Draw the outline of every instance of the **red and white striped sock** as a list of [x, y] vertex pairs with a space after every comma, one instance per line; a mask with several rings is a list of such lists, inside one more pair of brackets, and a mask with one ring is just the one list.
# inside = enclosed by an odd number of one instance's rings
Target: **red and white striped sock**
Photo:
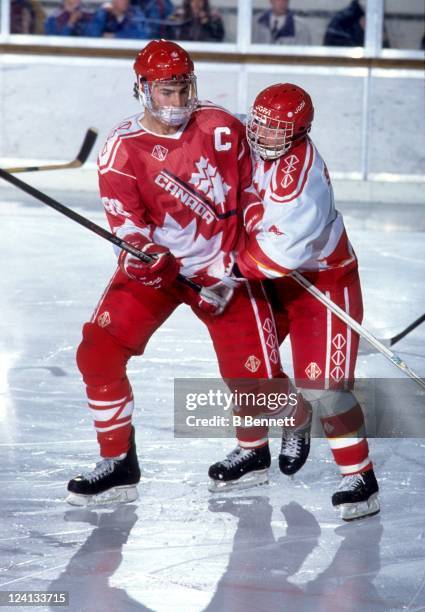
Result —
[[343, 476], [351, 475], [372, 469], [373, 465], [369, 457], [369, 449], [367, 440], [365, 436], [364, 417], [360, 405], [356, 403], [353, 407], [340, 414], [321, 418], [322, 425], [336, 463], [339, 467], [340, 471]]
[[86, 387], [89, 407], [93, 417], [100, 449], [101, 456], [105, 458], [117, 457], [128, 451], [131, 432], [132, 415], [134, 404], [132, 390], [128, 378], [100, 387]]

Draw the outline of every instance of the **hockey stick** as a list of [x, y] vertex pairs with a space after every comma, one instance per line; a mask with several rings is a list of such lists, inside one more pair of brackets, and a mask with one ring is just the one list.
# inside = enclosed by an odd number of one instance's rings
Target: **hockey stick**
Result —
[[[391, 347], [402, 339], [421, 324], [425, 321], [425, 314], [424, 314], [418, 318], [414, 321], [398, 334], [390, 338], [385, 339], [379, 338], [379, 340], [383, 345], [387, 347]], [[369, 354], [374, 352], [372, 347], [361, 346], [361, 354]]]
[[86, 133], [83, 143], [76, 157], [73, 161], [59, 164], [55, 164], [36, 166], [18, 167], [6, 168], [5, 171], [12, 174], [16, 173], [27, 172], [51, 170], [60, 170], [80, 167], [85, 163], [93, 148], [95, 142], [97, 138], [98, 132], [95, 128], [89, 128]]
[[[4, 170], [0, 168], [0, 177], [12, 184], [21, 190], [59, 212], [69, 218], [125, 251], [133, 255], [145, 263], [151, 263], [154, 259], [154, 257], [141, 252], [130, 244], [93, 222], [47, 195]], [[205, 298], [208, 301], [212, 301], [216, 303], [220, 303], [220, 296], [210, 290], [201, 286], [182, 275], [178, 273], [177, 280]]]
[[422, 323], [425, 321], [425, 314], [424, 314], [418, 318], [397, 335], [387, 340], [389, 344], [389, 346], [392, 346], [398, 342]]
[[360, 336], [366, 340], [388, 359], [392, 363], [405, 374], [411, 378], [425, 391], [425, 380], [420, 378], [405, 362], [392, 351], [378, 340], [369, 332], [331, 300], [299, 273], [295, 271], [291, 273], [291, 277], [317, 299], [336, 316], [352, 328]]

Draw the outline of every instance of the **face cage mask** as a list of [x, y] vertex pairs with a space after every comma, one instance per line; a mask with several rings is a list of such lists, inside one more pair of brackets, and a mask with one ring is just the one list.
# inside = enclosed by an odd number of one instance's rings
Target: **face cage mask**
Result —
[[[134, 88], [137, 90], [137, 96], [142, 106], [146, 108], [152, 116], [165, 125], [172, 127], [178, 127], [188, 120], [198, 104], [196, 78], [193, 74], [180, 80], [178, 79], [173, 79], [165, 81], [144, 81], [140, 79]], [[152, 85], [157, 83], [174, 85], [179, 84], [189, 84], [189, 92], [187, 104], [183, 107], [167, 107], [165, 106], [155, 107], [152, 97]]]
[[[285, 154], [291, 148], [294, 131], [294, 123], [290, 122], [270, 119], [268, 116], [252, 109], [247, 123], [246, 130], [247, 139], [250, 147], [256, 153], [264, 160], [274, 160]], [[267, 144], [262, 141], [266, 140]], [[273, 123], [273, 127], [269, 126]]]

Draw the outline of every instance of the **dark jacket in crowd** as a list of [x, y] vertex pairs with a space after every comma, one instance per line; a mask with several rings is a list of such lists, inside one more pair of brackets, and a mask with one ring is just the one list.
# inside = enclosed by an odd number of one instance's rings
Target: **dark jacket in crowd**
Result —
[[363, 9], [357, 0], [353, 0], [345, 9], [337, 12], [331, 20], [325, 33], [324, 42], [324, 46], [364, 46], [364, 30], [360, 24], [360, 19], [365, 14]]
[[21, 34], [31, 34], [35, 33], [35, 14], [32, 6], [29, 0], [12, 0], [10, 7], [10, 30], [12, 34], [18, 33]]
[[88, 27], [94, 14], [82, 8], [80, 8], [81, 17], [72, 26], [68, 25], [71, 14], [68, 10], [62, 9], [57, 11], [46, 20], [45, 25], [45, 32], [47, 35], [68, 36], [88, 36]]
[[220, 15], [212, 13], [206, 22], [202, 23], [199, 19], [193, 18], [175, 29], [177, 30], [177, 40], [212, 42], [220, 42], [223, 40], [225, 33], [223, 22]]
[[114, 38], [125, 39], [139, 39], [141, 38], [148, 39], [150, 35], [150, 30], [146, 23], [145, 17], [141, 10], [137, 7], [130, 5], [126, 13], [122, 19], [117, 19], [113, 13], [109, 9], [106, 4], [97, 10], [87, 28], [87, 35], [94, 37], [101, 37], [105, 34], [112, 34]]
[[174, 12], [175, 8], [171, 0], [131, 0], [131, 4], [141, 9], [146, 18], [150, 32], [148, 38], [166, 38], [168, 33], [167, 26], [167, 20]]

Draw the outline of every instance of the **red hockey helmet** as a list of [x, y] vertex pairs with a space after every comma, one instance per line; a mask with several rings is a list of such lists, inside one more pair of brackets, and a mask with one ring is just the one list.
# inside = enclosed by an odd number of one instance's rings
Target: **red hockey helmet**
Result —
[[247, 137], [250, 147], [264, 159], [276, 159], [289, 151], [293, 144], [306, 136], [310, 130], [314, 115], [314, 108], [309, 94], [300, 87], [293, 84], [286, 83], [270, 86], [259, 93], [250, 112], [247, 123]]
[[136, 75], [146, 81], [166, 80], [169, 81], [194, 74], [194, 65], [188, 53], [176, 43], [162, 39], [149, 42], [138, 54], [134, 64], [134, 68]]
[[[137, 81], [135, 87], [136, 96], [147, 110], [161, 122], [171, 126], [178, 126], [188, 119], [198, 103], [193, 61], [185, 50], [176, 43], [162, 39], [150, 41], [138, 54], [134, 64]], [[171, 85], [182, 84], [187, 85], [188, 93], [186, 105], [182, 107], [167, 107], [155, 105], [152, 95], [153, 87], [156, 82], [166, 83]]]

